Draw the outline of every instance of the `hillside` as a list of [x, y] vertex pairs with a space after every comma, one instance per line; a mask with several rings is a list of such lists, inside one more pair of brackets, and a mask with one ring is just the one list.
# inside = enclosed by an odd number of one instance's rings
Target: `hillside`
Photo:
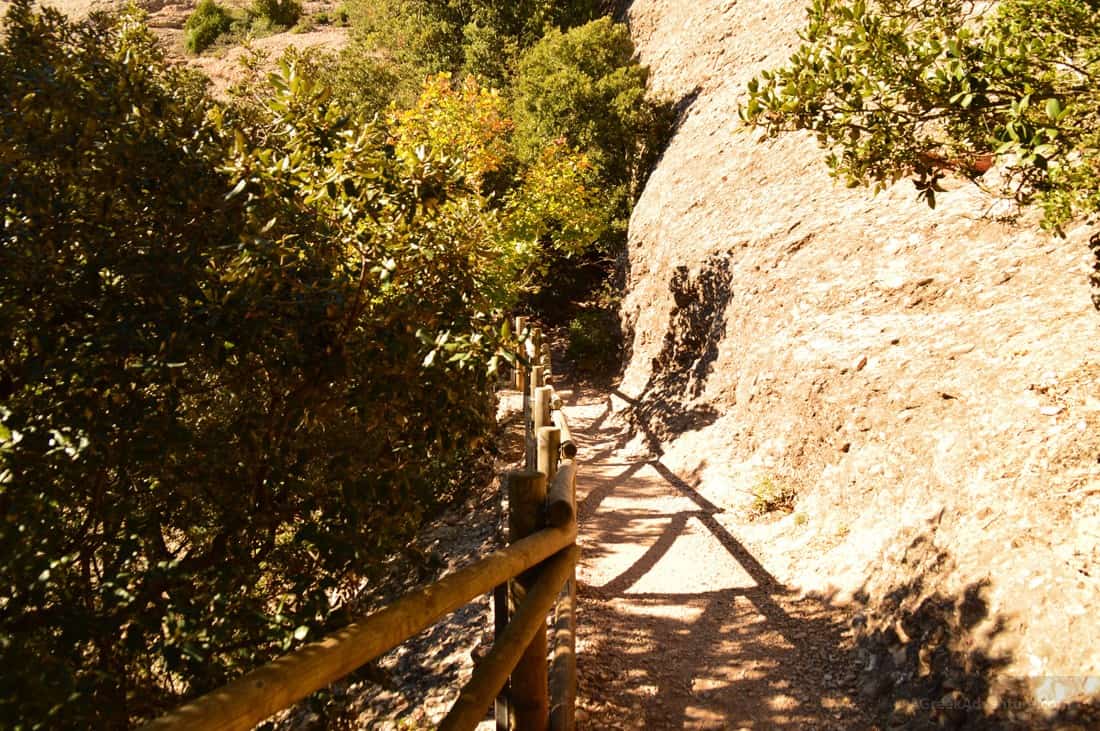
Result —
[[[763, 2], [634, 0], [625, 13], [656, 93], [680, 101], [678, 130], [649, 180], [631, 221], [627, 292], [621, 309], [630, 353], [616, 407], [634, 421], [647, 447], [725, 513], [744, 516], [760, 491], [796, 492], [793, 514], [754, 522], [742, 534], [759, 560], [785, 585], [865, 609], [864, 639], [882, 652], [863, 669], [892, 679], [863, 689], [886, 707], [900, 700], [905, 682], [937, 694], [963, 688], [953, 675], [996, 676], [991, 688], [968, 685], [963, 695], [992, 709], [999, 694], [1015, 694], [1046, 705], [1084, 697], [1100, 675], [1100, 318], [1090, 302], [1088, 225], [1074, 226], [1065, 241], [1042, 234], [1028, 211], [1014, 224], [992, 215], [1012, 212], [963, 182], [950, 183], [935, 212], [916, 200], [912, 184], [903, 180], [879, 195], [843, 188], [828, 177], [822, 152], [808, 134], [788, 134], [772, 140], [738, 122], [737, 107], [751, 76], [785, 61], [796, 42], [805, 0], [767, 0]], [[1041, 679], [1069, 678], [1055, 690]]]
[[[248, 50], [236, 39], [226, 39], [200, 55], [189, 54], [184, 47], [184, 24], [197, 4], [197, 0], [135, 0], [134, 4], [148, 14], [148, 25], [162, 42], [169, 57], [200, 70], [209, 77], [216, 92], [222, 92], [245, 75], [241, 63]], [[249, 40], [250, 48], [266, 57], [270, 67], [289, 48], [337, 51], [346, 46], [350, 28], [328, 23], [339, 3], [335, 0], [313, 0], [302, 3], [303, 21], [297, 28], [258, 36]], [[109, 10], [125, 7], [128, 3], [123, 0], [46, 0], [42, 5], [55, 8], [74, 18], [99, 10]], [[0, 19], [6, 13], [9, 3], [0, 0]], [[245, 7], [249, 3], [242, 1], [224, 3], [230, 7]]]

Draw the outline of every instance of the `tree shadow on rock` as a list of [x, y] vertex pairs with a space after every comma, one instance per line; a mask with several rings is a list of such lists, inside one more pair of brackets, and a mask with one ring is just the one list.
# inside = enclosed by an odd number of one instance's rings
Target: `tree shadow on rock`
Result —
[[916, 563], [920, 571], [875, 600], [863, 591], [855, 599], [866, 606], [870, 619], [859, 635], [860, 695], [875, 718], [885, 725], [919, 731], [935, 729], [1069, 729], [1100, 728], [1100, 709], [1096, 696], [1058, 707], [1052, 714], [1047, 712], [1045, 698], [1032, 692], [1041, 684], [1062, 680], [1070, 685], [1086, 679], [1006, 678], [1002, 672], [1014, 661], [1012, 655], [994, 649], [994, 640], [1008, 629], [1004, 618], [992, 614], [987, 596], [989, 581], [974, 582], [953, 596], [936, 589], [938, 568], [952, 565], [950, 554], [921, 535], [909, 544], [903, 562]]
[[632, 425], [646, 434], [650, 447], [659, 452], [659, 443], [677, 434], [709, 426], [720, 416], [712, 405], [689, 403], [702, 395], [719, 353], [719, 346], [726, 329], [726, 311], [731, 295], [732, 276], [728, 254], [717, 254], [707, 258], [698, 272], [693, 273], [685, 266], [677, 266], [669, 285], [673, 303], [669, 324], [661, 350], [652, 361], [650, 378], [642, 394], [632, 401], [628, 414]]

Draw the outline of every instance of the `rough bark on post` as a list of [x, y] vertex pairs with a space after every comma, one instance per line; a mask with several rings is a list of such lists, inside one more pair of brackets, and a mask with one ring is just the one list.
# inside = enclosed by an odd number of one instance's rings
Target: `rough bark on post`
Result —
[[560, 450], [560, 430], [552, 426], [544, 426], [537, 431], [537, 464], [536, 469], [545, 476], [548, 484], [552, 483], [558, 469]]
[[553, 426], [551, 419], [550, 402], [553, 392], [553, 388], [549, 386], [544, 386], [534, 390], [534, 400], [532, 408], [532, 421], [536, 435], [539, 429], [546, 427]]
[[[511, 704], [517, 731], [545, 731], [549, 720], [548, 674], [547, 659], [548, 648], [546, 629], [543, 622], [511, 675]], [[545, 476], [537, 472], [511, 472], [507, 477], [510, 507], [509, 520], [509, 541], [514, 542], [543, 528], [543, 510], [547, 489]], [[520, 604], [527, 591], [535, 585], [538, 574], [535, 568], [521, 575], [510, 584], [514, 608]]]
[[540, 363], [545, 367], [547, 375], [552, 373], [551, 351], [549, 344], [543, 342], [541, 349]]
[[[523, 334], [527, 326], [527, 317], [518, 315], [515, 319], [515, 334], [523, 351], [522, 355], [526, 355], [526, 344], [523, 338]], [[514, 385], [517, 391], [523, 393], [526, 387], [526, 376], [525, 369], [522, 363], [517, 363], [515, 367], [515, 374]]]

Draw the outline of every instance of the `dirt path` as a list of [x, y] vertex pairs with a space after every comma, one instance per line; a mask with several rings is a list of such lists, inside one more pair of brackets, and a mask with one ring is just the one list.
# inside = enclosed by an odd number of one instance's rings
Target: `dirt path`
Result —
[[582, 559], [578, 572], [580, 607], [578, 638], [580, 685], [578, 727], [596, 729], [838, 729], [873, 727], [859, 706], [856, 688], [858, 658], [847, 614], [816, 599], [801, 597], [777, 581], [737, 536], [737, 520], [700, 496], [694, 486], [665, 467], [659, 458], [627, 443], [630, 434], [613, 416], [613, 395], [584, 392], [572, 396], [567, 406], [583, 466], [578, 485]]

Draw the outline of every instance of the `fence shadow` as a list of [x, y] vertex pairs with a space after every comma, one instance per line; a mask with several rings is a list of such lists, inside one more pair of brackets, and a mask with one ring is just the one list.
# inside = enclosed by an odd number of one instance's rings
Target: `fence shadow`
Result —
[[[780, 583], [716, 517], [722, 511], [656, 458], [608, 465], [607, 478], [588, 490], [581, 508], [582, 531], [587, 535], [584, 564], [599, 562], [622, 568], [581, 586], [584, 649], [579, 657], [582, 696], [600, 701], [588, 710], [591, 728], [813, 728], [823, 718], [855, 728], [868, 725], [869, 717], [853, 699], [859, 648], [846, 636], [851, 630], [845, 614], [814, 598], [800, 598]], [[735, 567], [728, 580], [712, 587], [695, 580], [708, 571], [675, 547], [683, 539], [695, 547], [708, 540], [722, 556], [699, 554], [698, 559]], [[842, 668], [849, 677], [825, 669], [815, 680], [813, 667]], [[641, 505], [658, 507], [627, 507], [633, 494]], [[658, 568], [675, 554], [672, 570]], [[614, 560], [622, 551], [632, 555], [628, 562]]]
[[[584, 547], [580, 588], [582, 649], [579, 659], [583, 714], [588, 728], [797, 729], [1073, 729], [1100, 728], [1100, 710], [1095, 697], [1064, 706], [1049, 716], [1031, 700], [1035, 680], [1002, 678], [1013, 658], [994, 649], [1006, 621], [991, 614], [984, 583], [974, 583], [953, 594], [939, 590], [939, 567], [950, 564], [950, 556], [925, 536], [914, 537], [906, 559], [918, 569], [902, 584], [858, 592], [854, 602], [840, 603], [832, 595], [801, 595], [781, 583], [726, 526], [721, 510], [656, 457], [608, 461], [627, 436], [602, 426], [585, 456], [586, 482], [579, 508]], [[709, 587], [701, 578], [722, 562], [730, 577]], [[1046, 679], [1071, 684], [1082, 679]], [[704, 540], [711, 548], [698, 551]]]

